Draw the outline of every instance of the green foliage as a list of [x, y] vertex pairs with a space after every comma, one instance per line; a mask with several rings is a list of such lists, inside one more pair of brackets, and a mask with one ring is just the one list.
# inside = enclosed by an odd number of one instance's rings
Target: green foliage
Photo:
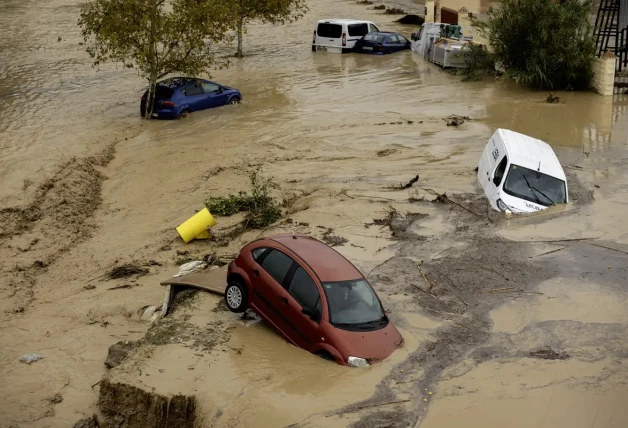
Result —
[[[484, 22], [475, 21], [473, 25], [488, 37], [494, 61], [516, 82], [539, 89], [576, 90], [584, 90], [589, 89], [593, 75], [591, 65], [595, 57], [595, 44], [591, 34], [590, 14], [592, 9], [592, 0], [566, 0], [562, 2], [550, 0], [504, 0], [498, 7], [488, 9], [489, 20]], [[469, 60], [478, 60], [476, 56], [471, 56]], [[477, 65], [490, 63], [482, 60]]]
[[243, 44], [242, 36], [246, 31], [247, 24], [252, 20], [257, 19], [275, 24], [282, 24], [300, 19], [308, 10], [306, 0], [233, 0], [229, 2], [230, 6], [231, 16], [234, 28], [236, 28], [238, 45], [235, 57], [243, 57], [242, 43]]
[[255, 229], [261, 229], [277, 221], [281, 216], [281, 210], [279, 205], [270, 194], [271, 190], [279, 187], [270, 179], [263, 179], [259, 174], [259, 169], [250, 173], [251, 192], [248, 193], [241, 191], [236, 195], [231, 194], [227, 197], [211, 197], [204, 204], [213, 215], [224, 216], [229, 216], [238, 212], [246, 212], [246, 222], [245, 227]]
[[213, 50], [213, 44], [224, 39], [231, 24], [227, 2], [209, 0], [205, 1], [193, 0], [90, 0], [81, 7], [79, 23], [84, 41], [82, 44], [94, 62], [95, 67], [104, 62], [118, 62], [129, 68], [135, 68], [149, 83], [149, 93], [146, 116], [150, 118], [157, 79], [172, 73], [179, 73], [183, 75], [195, 75], [206, 71], [213, 66], [224, 66], [227, 62], [217, 62]]
[[493, 55], [489, 54], [484, 46], [472, 44], [466, 46], [464, 52], [465, 56], [466, 68], [452, 70], [463, 75], [463, 81], [479, 81], [487, 74], [495, 74], [495, 61]]

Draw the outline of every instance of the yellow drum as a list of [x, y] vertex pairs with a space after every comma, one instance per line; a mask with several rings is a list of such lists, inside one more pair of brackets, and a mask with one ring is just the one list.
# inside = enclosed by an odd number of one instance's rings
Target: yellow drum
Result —
[[216, 225], [216, 221], [206, 207], [198, 212], [176, 228], [177, 231], [183, 240], [187, 243], [200, 236], [200, 239], [207, 239], [209, 236], [207, 229]]
[[209, 239], [211, 238], [211, 234], [209, 230], [206, 230], [202, 232], [198, 235], [193, 239], [200, 240]]

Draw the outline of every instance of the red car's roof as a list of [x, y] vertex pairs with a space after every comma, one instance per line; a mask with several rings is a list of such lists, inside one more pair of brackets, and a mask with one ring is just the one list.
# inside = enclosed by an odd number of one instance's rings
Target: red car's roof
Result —
[[279, 243], [298, 255], [300, 258], [312, 268], [322, 282], [330, 282], [352, 280], [363, 278], [363, 276], [349, 261], [336, 251], [324, 243], [306, 235], [296, 234], [278, 234], [266, 238]]

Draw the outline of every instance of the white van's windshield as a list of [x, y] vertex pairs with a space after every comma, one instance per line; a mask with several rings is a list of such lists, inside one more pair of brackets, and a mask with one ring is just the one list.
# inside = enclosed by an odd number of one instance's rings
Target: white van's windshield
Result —
[[566, 203], [566, 189], [564, 181], [539, 172], [534, 170], [515, 165], [511, 165], [503, 188], [506, 193], [512, 196], [516, 197], [545, 206], [549, 206], [561, 203]]

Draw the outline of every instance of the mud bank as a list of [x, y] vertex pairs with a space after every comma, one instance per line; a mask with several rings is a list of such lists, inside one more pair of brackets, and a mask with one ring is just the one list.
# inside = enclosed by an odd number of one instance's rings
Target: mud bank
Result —
[[[115, 142], [95, 156], [81, 159], [73, 158], [58, 169], [52, 177], [37, 187], [33, 200], [26, 206], [0, 209], [0, 257], [3, 261], [0, 271], [0, 281], [3, 285], [4, 297], [0, 306], [0, 311], [20, 313], [27, 309], [33, 299], [33, 288], [39, 276], [65, 252], [71, 247], [91, 237], [95, 226], [91, 218], [102, 202], [101, 194], [102, 184], [106, 177], [101, 171], [115, 156]], [[25, 188], [30, 186], [32, 183], [25, 183]]]
[[195, 397], [176, 395], [172, 397], [165, 397], [123, 384], [112, 383], [105, 379], [100, 384], [100, 394], [98, 404], [100, 411], [100, 415], [98, 419], [99, 427], [126, 427], [133, 428], [156, 427], [193, 428], [196, 416], [196, 401]]

